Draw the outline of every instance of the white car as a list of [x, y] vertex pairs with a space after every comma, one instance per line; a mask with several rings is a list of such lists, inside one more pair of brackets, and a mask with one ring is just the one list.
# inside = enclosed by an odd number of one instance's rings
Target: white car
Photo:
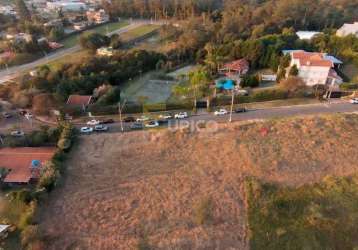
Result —
[[177, 114], [175, 114], [174, 118], [177, 119], [183, 119], [188, 117], [188, 116], [187, 112], [181, 112]]
[[81, 133], [92, 133], [93, 132], [93, 128], [89, 127], [83, 127], [80, 129]]
[[159, 115], [159, 119], [164, 119], [165, 120], [172, 119], [172, 115], [168, 114], [162, 114], [164, 115]]
[[221, 109], [214, 112], [215, 117], [216, 116], [223, 115], [225, 115], [229, 112], [225, 109]]
[[9, 134], [11, 134], [11, 136], [17, 137], [21, 137], [25, 135], [23, 131], [13, 131]]
[[28, 119], [30, 119], [34, 116], [32, 114], [28, 112], [28, 113], [25, 114], [25, 117]]
[[95, 131], [99, 132], [103, 132], [108, 131], [108, 127], [103, 125], [96, 125], [94, 128]]
[[145, 127], [150, 128], [158, 127], [159, 125], [160, 124], [156, 121], [151, 121], [147, 123], [146, 122]]
[[146, 116], [142, 116], [138, 118], [137, 117], [136, 122], [142, 122], [150, 120], [148, 119], [150, 118]]
[[358, 98], [354, 98], [350, 100], [350, 103], [353, 104], [358, 104]]
[[97, 125], [101, 122], [99, 121], [94, 119], [89, 121], [85, 124], [93, 126], [96, 125]]

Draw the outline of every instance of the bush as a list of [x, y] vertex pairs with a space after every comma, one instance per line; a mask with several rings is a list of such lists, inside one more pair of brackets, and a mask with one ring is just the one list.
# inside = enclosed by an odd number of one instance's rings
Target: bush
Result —
[[62, 150], [65, 151], [69, 150], [71, 146], [71, 144], [72, 144], [70, 139], [63, 138], [59, 140], [57, 144], [57, 147]]
[[344, 90], [353, 90], [358, 89], [358, 83], [342, 83], [340, 86], [341, 89]]
[[27, 207], [25, 212], [22, 213], [19, 219], [18, 226], [20, 229], [24, 230], [30, 225], [33, 223], [34, 214], [37, 208], [37, 203], [33, 201], [32, 201], [28, 207]]
[[28, 225], [21, 233], [21, 243], [23, 247], [27, 247], [30, 244], [38, 240], [39, 238], [39, 229], [38, 225]]
[[198, 225], [202, 225], [211, 223], [213, 219], [213, 202], [211, 198], [210, 197], [206, 197], [197, 204], [195, 208], [195, 221]]
[[259, 83], [259, 79], [257, 75], [247, 75], [245, 76], [244, 76], [240, 84], [242, 86], [240, 87], [246, 88], [244, 87], [249, 87], [253, 88], [254, 87], [258, 87], [260, 82]]
[[48, 163], [43, 166], [43, 167], [40, 178], [38, 183], [38, 187], [41, 188], [45, 188], [49, 193], [56, 185], [56, 183], [58, 179], [60, 176], [59, 172], [55, 164], [51, 162]]

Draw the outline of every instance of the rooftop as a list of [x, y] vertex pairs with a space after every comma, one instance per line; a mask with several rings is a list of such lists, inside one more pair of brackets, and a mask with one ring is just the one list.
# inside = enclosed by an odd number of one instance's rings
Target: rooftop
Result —
[[51, 160], [56, 151], [56, 147], [23, 147], [19, 148], [4, 148], [0, 149], [0, 161], [1, 167], [5, 168], [10, 169], [10, 171], [4, 180], [4, 182], [13, 183], [28, 183], [32, 176], [30, 168], [32, 163], [34, 160], [38, 161], [43, 164], [47, 161]]
[[84, 106], [89, 105], [92, 99], [92, 96], [82, 95], [70, 95], [67, 101], [67, 105], [80, 106]]

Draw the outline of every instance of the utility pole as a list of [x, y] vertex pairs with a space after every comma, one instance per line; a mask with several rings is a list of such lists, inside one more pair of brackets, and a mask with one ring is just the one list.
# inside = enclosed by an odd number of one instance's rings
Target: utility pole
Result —
[[120, 102], [118, 102], [118, 110], [120, 118], [120, 123], [122, 133], [124, 130], [122, 118], [122, 111], [125, 106], [126, 102], [126, 99], [125, 99], [123, 104], [122, 106]]
[[234, 87], [232, 90], [232, 97], [231, 102], [230, 113], [229, 122], [232, 122], [232, 115], [233, 111], [234, 97]]

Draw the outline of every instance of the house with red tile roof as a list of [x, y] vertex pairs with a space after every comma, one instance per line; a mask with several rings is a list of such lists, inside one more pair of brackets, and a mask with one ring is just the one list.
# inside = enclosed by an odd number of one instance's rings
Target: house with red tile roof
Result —
[[70, 106], [77, 106], [85, 108], [86, 107], [90, 104], [92, 103], [93, 98], [92, 96], [84, 95], [70, 95], [68, 99], [66, 104]]
[[40, 177], [41, 169], [44, 164], [52, 159], [56, 151], [56, 147], [20, 147], [16, 148], [0, 148], [0, 167], [8, 170], [9, 172], [3, 180], [3, 182], [11, 184], [27, 184], [33, 181], [35, 181]]
[[[301, 77], [308, 86], [313, 86], [318, 84], [323, 85], [334, 85], [341, 84], [343, 81], [341, 77], [337, 74], [334, 68], [336, 64], [341, 64], [341, 62], [333, 57], [332, 56], [328, 56], [324, 53], [312, 52], [308, 52], [301, 50], [294, 51], [290, 51], [291, 60], [290, 67], [296, 65], [298, 72], [298, 76]], [[290, 72], [288, 68], [286, 72]]]
[[219, 72], [224, 74], [229, 77], [235, 76], [239, 76], [244, 75], [249, 71], [249, 62], [245, 59], [240, 59], [224, 64], [219, 70]]

